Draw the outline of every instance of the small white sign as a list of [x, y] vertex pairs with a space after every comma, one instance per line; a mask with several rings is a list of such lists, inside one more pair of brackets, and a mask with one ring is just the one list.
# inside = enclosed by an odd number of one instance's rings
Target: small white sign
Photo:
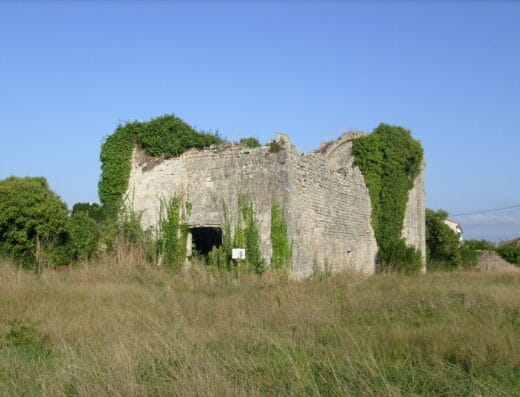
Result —
[[246, 250], [243, 248], [233, 248], [232, 251], [232, 259], [242, 259], [242, 260], [246, 258]]

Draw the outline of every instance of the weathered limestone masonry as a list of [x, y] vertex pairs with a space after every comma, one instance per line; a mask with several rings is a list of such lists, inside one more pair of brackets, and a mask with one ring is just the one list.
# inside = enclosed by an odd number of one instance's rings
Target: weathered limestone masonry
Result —
[[[236, 224], [238, 212], [238, 197], [243, 194], [252, 202], [261, 235], [261, 250], [266, 263], [270, 263], [272, 252], [270, 237], [271, 219], [271, 205], [276, 201], [281, 205], [288, 228], [288, 235], [293, 245], [292, 276], [298, 278], [307, 277], [317, 270], [340, 271], [350, 269], [367, 273], [374, 273], [377, 245], [371, 223], [371, 203], [363, 176], [357, 167], [353, 167], [352, 140], [364, 134], [351, 132], [313, 153], [301, 153], [284, 134], [276, 134], [277, 147], [268, 145], [253, 149], [234, 144], [227, 144], [201, 150], [189, 150], [177, 158], [167, 159], [153, 166], [148, 157], [138, 150], [134, 150], [127, 199], [136, 211], [142, 212], [142, 224], [144, 228], [154, 228], [157, 224], [161, 199], [168, 199], [174, 195], [184, 194], [193, 207], [188, 223], [192, 227], [216, 227], [224, 229], [224, 204], [228, 209], [228, 215], [232, 227]], [[410, 194], [402, 233], [408, 242], [425, 252], [424, 207], [424, 187], [422, 173]]]
[[425, 190], [424, 173], [425, 163], [423, 159], [421, 172], [416, 179], [413, 187], [409, 192], [409, 196], [405, 213], [402, 235], [408, 245], [416, 246], [421, 251], [424, 265], [422, 271], [426, 271], [425, 262], [426, 264], [426, 233], [425, 202]]

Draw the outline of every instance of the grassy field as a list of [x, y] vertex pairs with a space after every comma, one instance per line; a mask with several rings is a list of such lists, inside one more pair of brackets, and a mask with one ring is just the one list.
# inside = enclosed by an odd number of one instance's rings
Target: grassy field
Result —
[[197, 268], [179, 275], [140, 264], [139, 258], [128, 254], [122, 254], [68, 271], [47, 271], [40, 275], [15, 270], [6, 262], [0, 262], [0, 395], [96, 396], [173, 395], [336, 395], [340, 396], [461, 395], [509, 396], [520, 395], [520, 273], [490, 273], [464, 272], [436, 273], [410, 277], [393, 274], [382, 274], [368, 278], [350, 274], [302, 282], [295, 282], [263, 276], [217, 277]]

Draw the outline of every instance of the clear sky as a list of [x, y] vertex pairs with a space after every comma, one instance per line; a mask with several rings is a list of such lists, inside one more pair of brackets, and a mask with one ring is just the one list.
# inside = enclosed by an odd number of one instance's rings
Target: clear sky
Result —
[[[252, 135], [265, 142], [277, 132], [289, 133], [300, 150], [308, 151], [350, 129], [370, 131], [381, 122], [405, 126], [422, 142], [426, 153], [427, 207], [447, 210], [451, 215], [520, 204], [520, 2], [433, 1], [233, 2], [75, 2], [0, 2], [0, 179], [9, 176], [46, 176], [50, 185], [70, 206], [76, 202], [97, 201], [100, 143], [122, 121], [147, 119], [172, 112], [199, 129], [216, 130], [230, 140]], [[466, 238], [506, 239], [520, 236], [520, 206], [509, 210], [454, 217], [462, 223]]]

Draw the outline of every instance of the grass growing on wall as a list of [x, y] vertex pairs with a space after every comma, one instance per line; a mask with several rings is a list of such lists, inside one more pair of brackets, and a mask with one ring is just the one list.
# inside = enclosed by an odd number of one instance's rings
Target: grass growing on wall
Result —
[[420, 142], [413, 139], [410, 132], [402, 127], [380, 124], [371, 134], [354, 140], [352, 150], [355, 157], [354, 165], [358, 166], [363, 174], [369, 191], [372, 207], [372, 223], [379, 248], [379, 253], [384, 267], [410, 271], [418, 270], [421, 266], [421, 256], [413, 247], [407, 247], [402, 237], [402, 231], [409, 190], [413, 187], [415, 179], [420, 174], [423, 152]]
[[272, 206], [271, 211], [271, 240], [273, 253], [271, 260], [271, 269], [274, 271], [282, 271], [289, 270], [291, 264], [292, 252], [291, 245], [288, 238], [287, 229], [287, 225], [285, 222], [280, 204], [275, 202]]
[[112, 134], [103, 143], [100, 156], [102, 173], [99, 185], [99, 193], [100, 199], [103, 204], [119, 202], [128, 187], [131, 165], [132, 148], [136, 145], [149, 155], [154, 156], [163, 155], [167, 158], [179, 156], [190, 148], [201, 148], [221, 143], [222, 139], [216, 134], [198, 131], [173, 114], [158, 117], [145, 122], [135, 121], [118, 126]]

